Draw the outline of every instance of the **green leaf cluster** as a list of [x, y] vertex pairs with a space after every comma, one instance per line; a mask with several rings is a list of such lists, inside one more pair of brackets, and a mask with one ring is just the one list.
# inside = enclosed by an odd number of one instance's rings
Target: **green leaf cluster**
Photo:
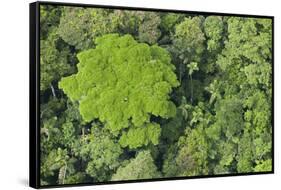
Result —
[[174, 115], [175, 106], [170, 100], [169, 95], [174, 87], [178, 86], [178, 82], [175, 74], [173, 73], [174, 67], [170, 62], [169, 54], [163, 49], [157, 46], [149, 46], [146, 44], [138, 43], [129, 35], [120, 37], [116, 34], [110, 34], [96, 39], [96, 48], [85, 51], [78, 54], [79, 63], [78, 64], [78, 73], [64, 78], [60, 81], [59, 86], [67, 95], [73, 101], [79, 101], [79, 109], [83, 118], [87, 123], [97, 118], [101, 121], [114, 133], [118, 133], [121, 129], [128, 128], [130, 124], [139, 127], [150, 122], [151, 115], [168, 118]]
[[116, 181], [125, 180], [148, 179], [157, 178], [158, 178], [162, 175], [158, 172], [157, 167], [156, 167], [149, 151], [141, 151], [143, 152], [139, 152], [135, 158], [129, 161], [129, 163], [122, 167], [118, 168], [117, 172], [112, 177], [112, 181], [118, 180]]

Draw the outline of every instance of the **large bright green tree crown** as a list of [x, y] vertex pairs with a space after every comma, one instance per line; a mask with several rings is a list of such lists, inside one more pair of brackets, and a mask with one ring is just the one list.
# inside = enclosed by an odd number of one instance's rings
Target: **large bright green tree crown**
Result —
[[175, 106], [170, 99], [169, 95], [172, 91], [172, 88], [179, 85], [176, 76], [174, 72], [175, 68], [167, 51], [156, 45], [150, 46], [144, 43], [139, 43], [132, 38], [129, 34], [121, 37], [117, 34], [109, 34], [95, 39], [96, 48], [84, 51], [78, 54], [79, 63], [78, 64], [78, 73], [62, 79], [59, 86], [71, 100], [80, 102], [79, 109], [83, 119], [87, 122], [97, 119], [105, 123], [108, 128], [113, 132], [115, 132], [128, 127], [132, 124], [138, 127], [150, 122], [151, 115], [167, 118], [175, 115]]

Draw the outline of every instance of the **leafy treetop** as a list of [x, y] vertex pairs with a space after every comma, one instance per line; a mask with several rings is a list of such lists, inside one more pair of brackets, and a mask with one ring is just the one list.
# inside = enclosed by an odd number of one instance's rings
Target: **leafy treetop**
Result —
[[136, 158], [130, 160], [128, 164], [123, 167], [119, 167], [116, 173], [112, 176], [112, 180], [125, 180], [146, 179], [157, 178], [161, 177], [160, 173], [161, 172], [157, 171], [157, 167], [155, 166], [154, 161], [149, 151], [142, 151], [137, 154]]
[[171, 59], [167, 51], [155, 45], [151, 46], [143, 43], [137, 43], [131, 35], [120, 36], [116, 34], [110, 34], [96, 39], [96, 48], [85, 51], [78, 54], [79, 63], [78, 64], [78, 73], [64, 78], [60, 81], [59, 86], [67, 95], [72, 101], [79, 101], [79, 109], [83, 118], [87, 123], [97, 118], [104, 123], [113, 132], [117, 132], [124, 128], [128, 128], [132, 124], [138, 127], [150, 122], [151, 115], [167, 118], [175, 115], [176, 110], [174, 105], [169, 96], [173, 88], [179, 85], [174, 71], [175, 67], [170, 63]]

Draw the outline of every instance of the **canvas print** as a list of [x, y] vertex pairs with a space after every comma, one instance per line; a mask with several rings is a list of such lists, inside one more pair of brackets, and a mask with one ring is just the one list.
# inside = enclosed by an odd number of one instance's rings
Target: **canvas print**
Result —
[[273, 122], [272, 103], [273, 71], [272, 18], [263, 17], [185, 12], [160, 11], [105, 7], [89, 7], [69, 5], [46, 4], [40, 4], [40, 115], [40, 186], [90, 184], [195, 177], [265, 173], [273, 171]]

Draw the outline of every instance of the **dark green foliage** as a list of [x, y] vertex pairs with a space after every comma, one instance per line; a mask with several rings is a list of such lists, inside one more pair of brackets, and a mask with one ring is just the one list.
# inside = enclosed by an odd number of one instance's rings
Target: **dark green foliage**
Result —
[[224, 26], [223, 25], [222, 17], [216, 16], [210, 16], [206, 18], [204, 22], [204, 31], [207, 38], [208, 39], [207, 44], [207, 50], [211, 52], [216, 51], [221, 47], [222, 43]]
[[264, 172], [272, 170], [272, 58], [272, 31], [270, 19], [221, 16], [203, 16], [183, 14], [74, 7], [50, 6], [42, 5], [40, 9], [40, 99], [41, 185], [50, 185], [104, 182], [112, 180], [131, 180], [167, 177]]
[[179, 23], [184, 18], [184, 14], [168, 13], [166, 13], [162, 15], [161, 22], [160, 26], [162, 30], [168, 34], [173, 33], [175, 28], [175, 25]]
[[88, 49], [94, 45], [93, 40], [97, 37], [105, 34], [114, 32], [117, 26], [117, 22], [115, 21], [116, 17], [112, 14], [110, 10], [104, 9], [92, 9], [73, 7], [64, 7], [62, 16], [61, 16], [58, 33], [64, 41], [73, 46], [77, 49], [80, 50]]
[[237, 141], [236, 137], [240, 135], [244, 127], [243, 118], [243, 112], [241, 100], [233, 98], [229, 98], [225, 100], [222, 100], [217, 104], [216, 113], [217, 122], [214, 124], [219, 126], [224, 134], [225, 134], [225, 138], [229, 139], [227, 140]]
[[70, 53], [69, 49], [65, 48], [61, 49], [57, 48], [57, 43], [59, 43], [59, 40], [55, 30], [53, 30], [49, 35], [46, 40], [41, 40], [40, 43], [40, 53], [41, 57], [40, 62], [41, 69], [40, 67], [41, 72], [40, 81], [40, 90], [43, 91], [49, 88], [53, 85], [52, 82], [56, 81], [68, 73], [71, 73], [71, 66], [68, 62], [68, 57]]
[[84, 137], [85, 142], [83, 142], [80, 148], [80, 154], [83, 160], [89, 161], [86, 168], [86, 173], [93, 177], [97, 181], [102, 181], [109, 180], [110, 176], [109, 174], [115, 169], [119, 166], [119, 157], [122, 152], [121, 148], [117, 141], [106, 131], [103, 129], [101, 129], [97, 126], [93, 126], [90, 134]]
[[91, 16], [92, 12], [90, 9], [85, 9], [68, 7], [64, 7], [64, 9], [60, 22], [59, 26], [58, 33], [64, 41], [71, 45], [76, 47], [78, 49], [88, 48], [92, 43], [92, 25], [93, 25]]
[[161, 177], [161, 173], [157, 171], [157, 167], [156, 167], [149, 151], [142, 151], [137, 154], [136, 158], [133, 159], [129, 161], [129, 163], [122, 167], [118, 168], [117, 172], [112, 177], [112, 181], [119, 180], [125, 180], [142, 179], [146, 179], [157, 178]]
[[180, 148], [176, 158], [176, 163], [178, 167], [178, 175], [183, 176], [203, 175], [207, 175], [209, 170], [208, 165], [208, 144], [203, 126], [198, 126], [198, 127], [192, 130], [189, 127], [185, 132], [187, 136], [185, 137], [181, 137], [179, 140], [179, 146]]
[[58, 170], [59, 169], [66, 164], [66, 161], [68, 158], [66, 150], [61, 150], [63, 149], [59, 148], [58, 149], [51, 152], [50, 153], [46, 159], [47, 160], [42, 160], [43, 164], [44, 163], [41, 167], [42, 173], [48, 176], [49, 175], [54, 175], [54, 170]]
[[135, 11], [115, 11], [112, 17], [116, 18], [115, 22], [118, 28], [118, 32], [124, 34], [130, 34], [132, 35], [141, 42], [145, 42], [149, 44], [153, 44], [157, 43], [157, 41], [161, 34], [159, 27], [161, 20], [158, 14], [156, 13], [151, 12]]
[[51, 6], [52, 5], [48, 5], [40, 7], [40, 38], [42, 39], [46, 39], [46, 37], [48, 37], [50, 31], [57, 27], [59, 25], [61, 13], [62, 12], [61, 7]]
[[204, 50], [204, 45], [205, 37], [201, 27], [202, 23], [201, 19], [198, 17], [194, 17], [192, 18], [185, 18], [185, 20], [176, 26], [175, 25], [175, 30], [174, 41], [173, 39], [174, 46], [177, 50], [180, 59], [181, 59], [184, 64], [188, 64], [192, 62], [198, 62], [201, 60], [201, 56]]
[[147, 13], [143, 16], [142, 20], [143, 20], [139, 27], [138, 34], [139, 32], [139, 40], [142, 42], [146, 42], [150, 44], [154, 44], [158, 42], [157, 41], [161, 34], [161, 32], [158, 27], [161, 21], [160, 17], [155, 13]]

